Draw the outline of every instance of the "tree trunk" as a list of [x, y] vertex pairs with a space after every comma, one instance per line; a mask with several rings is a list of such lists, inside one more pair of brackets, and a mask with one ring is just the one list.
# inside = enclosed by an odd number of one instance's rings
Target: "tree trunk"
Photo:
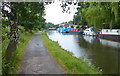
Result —
[[16, 12], [17, 8], [15, 7], [15, 3], [11, 4], [14, 5], [11, 9], [11, 13], [9, 17], [7, 18], [9, 18], [10, 26], [10, 41], [6, 51], [6, 57], [7, 61], [9, 61], [13, 55], [14, 51], [15, 52], [18, 42], [18, 36], [19, 38], [18, 33], [18, 19], [17, 10]]
[[9, 61], [11, 58], [16, 49], [18, 42], [18, 30], [17, 21], [16, 20], [12, 22], [14, 22], [14, 24], [10, 26], [10, 40], [6, 53], [6, 59]]

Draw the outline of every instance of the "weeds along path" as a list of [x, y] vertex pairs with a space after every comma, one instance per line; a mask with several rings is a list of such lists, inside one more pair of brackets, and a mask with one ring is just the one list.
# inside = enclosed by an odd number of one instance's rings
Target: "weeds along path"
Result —
[[29, 42], [26, 48], [26, 52], [25, 52], [21, 66], [19, 72], [19, 74], [64, 74], [63, 68], [62, 70], [61, 68], [54, 60], [50, 55], [47, 50], [43, 44], [42, 40], [40, 38], [40, 32], [39, 32], [35, 34]]

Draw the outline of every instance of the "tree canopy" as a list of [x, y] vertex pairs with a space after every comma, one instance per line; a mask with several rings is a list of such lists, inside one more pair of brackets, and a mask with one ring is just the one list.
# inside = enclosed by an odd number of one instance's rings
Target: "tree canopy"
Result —
[[[10, 3], [6, 2], [3, 2], [3, 7], [2, 11], [4, 15], [2, 16], [7, 17], [8, 17], [10, 21], [11, 18], [17, 17], [17, 22], [18, 24], [16, 25], [20, 25], [24, 27], [25, 27], [26, 30], [32, 30], [38, 28], [39, 29], [43, 26], [44, 26], [45, 19], [43, 18], [44, 12], [44, 3], [40, 2], [41, 3], [37, 2], [8, 2]], [[12, 13], [16, 13], [16, 16], [12, 17]], [[5, 7], [9, 8], [9, 12], [8, 9], [6, 12]]]
[[118, 8], [120, 8], [118, 5], [118, 2], [98, 2], [94, 3], [96, 2], [91, 2], [89, 7], [88, 8], [83, 10], [85, 13], [85, 18], [87, 22], [90, 26], [93, 25], [99, 28], [102, 28], [103, 26], [103, 24], [108, 24], [110, 28], [114, 27], [116, 24], [120, 24], [117, 22], [119, 22], [119, 18], [120, 16], [119, 15], [120, 11], [118, 11]]
[[93, 25], [97, 28], [101, 28], [101, 30], [104, 26], [105, 23], [107, 25], [111, 28], [120, 28], [120, 22], [119, 24], [120, 20], [120, 2], [79, 2], [78, 4], [79, 6], [78, 11], [74, 17], [73, 21], [74, 21], [75, 24], [81, 24], [83, 25], [88, 24], [89, 26], [93, 26]]
[[[44, 12], [44, 3], [42, 2], [2, 2], [2, 16], [3, 20], [2, 21], [4, 24], [8, 24], [6, 25], [5, 26], [9, 25], [7, 26], [10, 27], [10, 40], [9, 44], [7, 48], [6, 55], [5, 55], [7, 60], [9, 61], [12, 56], [12, 52], [14, 52], [15, 51], [19, 40], [19, 35], [21, 34], [18, 34], [19, 30], [22, 28], [23, 29], [22, 27], [20, 28], [17, 27], [19, 26], [23, 26], [26, 31], [32, 32], [32, 30], [36, 30], [39, 29], [44, 28], [45, 24], [45, 19], [43, 17], [45, 13]], [[14, 49], [10, 50], [9, 50], [13, 45], [14, 47]]]

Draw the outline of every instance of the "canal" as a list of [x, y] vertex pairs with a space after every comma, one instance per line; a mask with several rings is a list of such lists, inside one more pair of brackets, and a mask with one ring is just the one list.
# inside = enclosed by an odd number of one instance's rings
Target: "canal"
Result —
[[53, 31], [51, 30], [52, 31], [47, 31], [47, 34], [49, 38], [53, 41], [57, 41], [61, 47], [68, 51], [72, 52], [73, 56], [74, 56], [78, 58], [82, 57], [89, 63], [87, 64], [91, 64], [101, 69], [102, 69], [103, 73], [106, 74], [116, 74], [120, 73], [120, 68], [119, 63], [120, 65], [120, 58], [119, 60], [120, 54], [119, 56], [120, 52], [120, 43], [107, 40], [101, 39], [97, 37], [90, 36], [80, 35], [82, 34], [68, 33], [60, 33], [54, 30]]

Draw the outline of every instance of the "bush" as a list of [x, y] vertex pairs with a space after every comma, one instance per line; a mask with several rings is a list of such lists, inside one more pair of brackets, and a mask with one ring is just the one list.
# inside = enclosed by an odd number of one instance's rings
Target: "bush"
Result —
[[76, 25], [76, 28], [79, 28], [80, 25]]
[[24, 27], [20, 26], [18, 26], [19, 41], [18, 42], [17, 49], [16, 49], [14, 53], [13, 51], [13, 56], [10, 61], [11, 62], [7, 62], [5, 58], [6, 51], [10, 41], [9, 36], [10, 38], [10, 27], [5, 24], [4, 23], [3, 21], [2, 28], [2, 73], [5, 74], [13, 74], [17, 73], [19, 65], [20, 65], [20, 62], [23, 54], [25, 50], [25, 48], [28, 42], [31, 38], [32, 36], [35, 32], [36, 31], [32, 31], [32, 33], [27, 31], [25, 31]]

